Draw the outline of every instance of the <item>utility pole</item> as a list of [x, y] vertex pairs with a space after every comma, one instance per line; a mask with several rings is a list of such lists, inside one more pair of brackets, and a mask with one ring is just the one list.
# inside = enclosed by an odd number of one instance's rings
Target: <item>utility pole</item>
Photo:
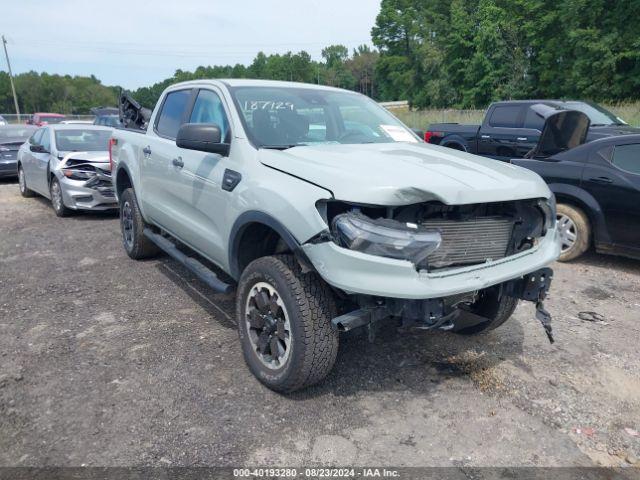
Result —
[[13, 96], [15, 108], [17, 116], [18, 123], [20, 123], [20, 112], [18, 104], [17, 97], [13, 80], [12, 72], [6, 45], [7, 42], [3, 34], [2, 39], [8, 70]]

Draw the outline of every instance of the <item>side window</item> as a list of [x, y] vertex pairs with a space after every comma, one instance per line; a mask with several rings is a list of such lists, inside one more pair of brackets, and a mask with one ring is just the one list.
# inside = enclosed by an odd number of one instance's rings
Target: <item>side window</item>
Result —
[[43, 131], [43, 129], [39, 129], [30, 137], [29, 142], [32, 145], [39, 145], [42, 137]]
[[532, 129], [536, 129], [542, 131], [544, 124], [544, 119], [537, 114], [529, 107], [526, 112], [524, 123], [524, 128]]
[[49, 152], [51, 151], [50, 144], [50, 132], [48, 128], [44, 128], [42, 133], [42, 137], [41, 138], [40, 143], [45, 150]]
[[621, 170], [635, 174], [640, 175], [640, 144], [629, 144], [627, 145], [619, 145], [615, 147], [612, 159], [612, 163]]
[[191, 94], [191, 90], [180, 90], [167, 94], [157, 121], [156, 126], [157, 133], [163, 136], [170, 138], [175, 139], [178, 131], [182, 123], [182, 118]]
[[229, 124], [227, 116], [222, 102], [220, 98], [215, 92], [208, 90], [200, 90], [194, 105], [189, 121], [189, 123], [210, 123], [217, 124], [221, 130], [221, 137], [223, 141], [228, 142]]
[[518, 128], [522, 126], [519, 118], [522, 107], [520, 106], [512, 106], [507, 105], [503, 106], [497, 106], [493, 111], [489, 120], [489, 124], [493, 127]]

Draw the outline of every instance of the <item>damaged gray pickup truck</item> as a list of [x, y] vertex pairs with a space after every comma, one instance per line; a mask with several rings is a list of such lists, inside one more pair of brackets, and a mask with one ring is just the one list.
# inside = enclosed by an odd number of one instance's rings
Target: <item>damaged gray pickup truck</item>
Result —
[[403, 327], [471, 334], [494, 329], [510, 318], [520, 298], [536, 303], [536, 315], [551, 338], [550, 317], [542, 305], [553, 275], [547, 267], [560, 253], [553, 194], [537, 174], [515, 166], [420, 142], [414, 133], [376, 103], [362, 95], [338, 89], [305, 84], [246, 80], [201, 80], [169, 86], [151, 114], [124, 93], [119, 110], [125, 129], [115, 130], [109, 146], [120, 212], [124, 249], [133, 260], [150, 257], [162, 250], [178, 260], [216, 291], [236, 293], [236, 319], [245, 360], [256, 377], [271, 389], [290, 392], [318, 382], [329, 373], [337, 356], [339, 333], [358, 327], [373, 328], [382, 321], [396, 321]]

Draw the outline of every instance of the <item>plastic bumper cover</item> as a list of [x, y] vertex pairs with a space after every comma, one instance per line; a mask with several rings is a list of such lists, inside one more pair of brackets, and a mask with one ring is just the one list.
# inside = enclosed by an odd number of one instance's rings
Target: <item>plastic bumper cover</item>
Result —
[[520, 277], [544, 267], [557, 259], [560, 253], [560, 242], [556, 228], [548, 231], [538, 244], [530, 250], [498, 260], [481, 264], [433, 272], [417, 271], [411, 262], [369, 255], [339, 247], [332, 242], [302, 245], [302, 249], [323, 279], [331, 285], [348, 293], [353, 293], [386, 297], [412, 299], [438, 298], [482, 289]]
[[58, 176], [61, 186], [65, 205], [69, 208], [79, 210], [108, 210], [117, 208], [117, 202], [114, 194], [114, 190], [112, 186], [88, 187], [85, 184], [86, 182], [82, 180], [74, 180]]

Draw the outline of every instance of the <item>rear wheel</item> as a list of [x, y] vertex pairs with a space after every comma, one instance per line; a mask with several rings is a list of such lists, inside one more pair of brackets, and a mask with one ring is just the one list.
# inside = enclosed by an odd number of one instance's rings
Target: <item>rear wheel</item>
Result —
[[488, 321], [483, 323], [464, 328], [458, 330], [454, 329], [455, 333], [470, 335], [492, 330], [504, 324], [513, 314], [518, 304], [518, 299], [502, 294], [502, 288], [498, 287], [494, 287], [481, 292], [477, 301], [471, 305], [470, 310], [474, 313], [488, 319]]
[[562, 242], [560, 261], [570, 261], [580, 256], [588, 250], [590, 244], [591, 230], [588, 218], [584, 212], [580, 209], [571, 205], [565, 204], [557, 204], [557, 228]]
[[252, 262], [243, 272], [237, 289], [236, 310], [239, 334], [245, 360], [251, 371], [268, 388], [283, 392], [289, 392], [309, 386], [322, 380], [334, 366], [338, 348], [338, 332], [331, 327], [331, 319], [337, 314], [332, 292], [315, 272], [303, 273], [293, 255], [262, 257]]
[[64, 217], [69, 216], [73, 211], [65, 206], [62, 191], [62, 187], [58, 179], [54, 176], [51, 180], [50, 185], [50, 193], [52, 206], [56, 215], [59, 217]]
[[21, 195], [26, 198], [34, 197], [34, 192], [27, 187], [26, 183], [26, 179], [22, 165], [18, 165], [18, 175], [19, 187]]
[[144, 230], [148, 226], [144, 220], [138, 206], [135, 191], [131, 188], [125, 189], [120, 198], [120, 222], [123, 244], [124, 248], [130, 258], [137, 260], [156, 256], [159, 252], [159, 248], [143, 234]]

